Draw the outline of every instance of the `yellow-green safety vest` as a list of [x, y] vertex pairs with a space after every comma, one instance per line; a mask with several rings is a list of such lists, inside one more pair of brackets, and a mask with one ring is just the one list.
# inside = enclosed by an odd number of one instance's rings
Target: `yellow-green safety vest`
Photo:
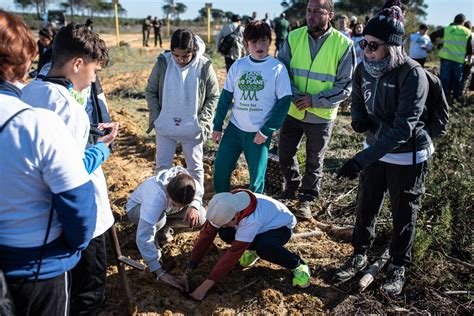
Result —
[[[311, 57], [308, 35], [309, 36], [307, 27], [305, 26], [291, 32], [288, 37], [288, 42], [291, 50], [290, 75], [292, 82], [298, 89], [301, 93], [317, 94], [324, 90], [330, 90], [335, 84], [337, 69], [340, 60], [351, 44], [351, 40], [335, 29], [332, 29], [313, 61]], [[289, 115], [301, 121], [304, 118], [305, 110], [327, 120], [335, 120], [338, 108], [309, 108], [302, 110], [298, 110], [292, 102], [288, 114]]]
[[464, 63], [466, 54], [467, 41], [472, 32], [465, 27], [458, 25], [451, 25], [444, 28], [443, 46], [439, 53], [439, 57], [448, 60], [460, 63]]

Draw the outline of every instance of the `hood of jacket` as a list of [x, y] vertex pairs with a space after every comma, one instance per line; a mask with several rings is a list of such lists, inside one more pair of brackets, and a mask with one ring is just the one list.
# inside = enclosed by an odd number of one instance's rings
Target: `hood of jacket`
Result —
[[158, 172], [155, 178], [158, 185], [163, 188], [166, 193], [166, 187], [170, 180], [180, 173], [188, 174], [189, 176], [189, 172], [184, 168], [180, 166], [176, 166], [169, 169], [162, 170]]

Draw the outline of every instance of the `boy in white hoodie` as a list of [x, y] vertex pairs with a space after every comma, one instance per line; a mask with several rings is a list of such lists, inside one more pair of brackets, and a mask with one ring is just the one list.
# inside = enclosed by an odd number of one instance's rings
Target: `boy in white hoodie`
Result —
[[212, 66], [211, 60], [203, 56], [205, 45], [201, 39], [190, 31], [185, 29], [178, 29], [173, 34], [171, 40], [171, 51], [160, 55], [150, 75], [146, 89], [146, 98], [150, 112], [148, 133], [154, 129], [156, 133], [156, 171], [171, 168], [177, 144], [181, 143], [188, 171], [203, 187], [204, 181], [203, 154], [203, 143], [210, 134], [213, 115], [219, 96], [219, 90], [216, 75]]
[[197, 181], [191, 177], [186, 169], [180, 166], [160, 171], [156, 176], [152, 176], [139, 185], [131, 195], [126, 205], [126, 211], [130, 220], [137, 225], [136, 241], [138, 248], [150, 271], [156, 275], [157, 279], [169, 284], [179, 289], [184, 290], [181, 282], [163, 269], [160, 262], [161, 252], [155, 241], [156, 235], [166, 224], [171, 227], [190, 227], [201, 226], [205, 221], [205, 210], [202, 206], [203, 189]]
[[[85, 149], [88, 144], [90, 128], [90, 121], [84, 106], [78, 103], [73, 94], [87, 89], [96, 78], [96, 74], [108, 61], [108, 52], [104, 41], [100, 39], [98, 34], [89, 30], [83, 25], [71, 23], [59, 31], [55, 38], [53, 46], [53, 56], [51, 68], [45, 76], [40, 76], [22, 89], [22, 101], [35, 107], [48, 109], [58, 114], [67, 126], [73, 137], [69, 141], [85, 152], [84, 162], [94, 185], [94, 196], [97, 206], [96, 226], [92, 240], [87, 248], [81, 253], [81, 259], [72, 271], [71, 306], [69, 315], [90, 314], [95, 314], [103, 303], [105, 295], [106, 269], [106, 253], [105, 232], [114, 224], [114, 219], [110, 205], [105, 177], [100, 165], [110, 154], [108, 147], [113, 138], [106, 142], [100, 142]], [[107, 123], [107, 127], [112, 128], [112, 134], [117, 136], [118, 123]]]

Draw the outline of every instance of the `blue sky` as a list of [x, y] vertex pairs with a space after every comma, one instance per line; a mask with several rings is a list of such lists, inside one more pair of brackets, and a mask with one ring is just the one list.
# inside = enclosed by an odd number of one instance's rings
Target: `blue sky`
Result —
[[[187, 5], [188, 10], [182, 17], [186, 19], [198, 16], [198, 10], [203, 7], [205, 2], [213, 2], [213, 7], [228, 11], [232, 11], [243, 15], [245, 14], [250, 15], [252, 11], [257, 11], [258, 17], [262, 18], [267, 11], [271, 17], [277, 16], [282, 12], [282, 7], [280, 6], [281, 0], [185, 0], [175, 0], [175, 2], [182, 2]], [[429, 5], [426, 22], [430, 24], [441, 25], [445, 25], [450, 23], [455, 15], [462, 12], [466, 15], [469, 20], [474, 21], [474, 0], [425, 0], [425, 3]], [[147, 15], [160, 16], [164, 16], [161, 7], [165, 2], [162, 0], [120, 0], [121, 5], [128, 11], [128, 17], [143, 17]], [[8, 10], [16, 10], [12, 0], [0, 0], [0, 8]]]

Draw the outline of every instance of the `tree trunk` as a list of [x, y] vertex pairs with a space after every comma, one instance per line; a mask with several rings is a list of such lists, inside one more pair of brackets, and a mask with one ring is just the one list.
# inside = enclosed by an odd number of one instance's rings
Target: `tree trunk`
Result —
[[42, 16], [40, 14], [40, 3], [36, 2], [37, 19], [38, 18], [40, 20], [42, 20]]

